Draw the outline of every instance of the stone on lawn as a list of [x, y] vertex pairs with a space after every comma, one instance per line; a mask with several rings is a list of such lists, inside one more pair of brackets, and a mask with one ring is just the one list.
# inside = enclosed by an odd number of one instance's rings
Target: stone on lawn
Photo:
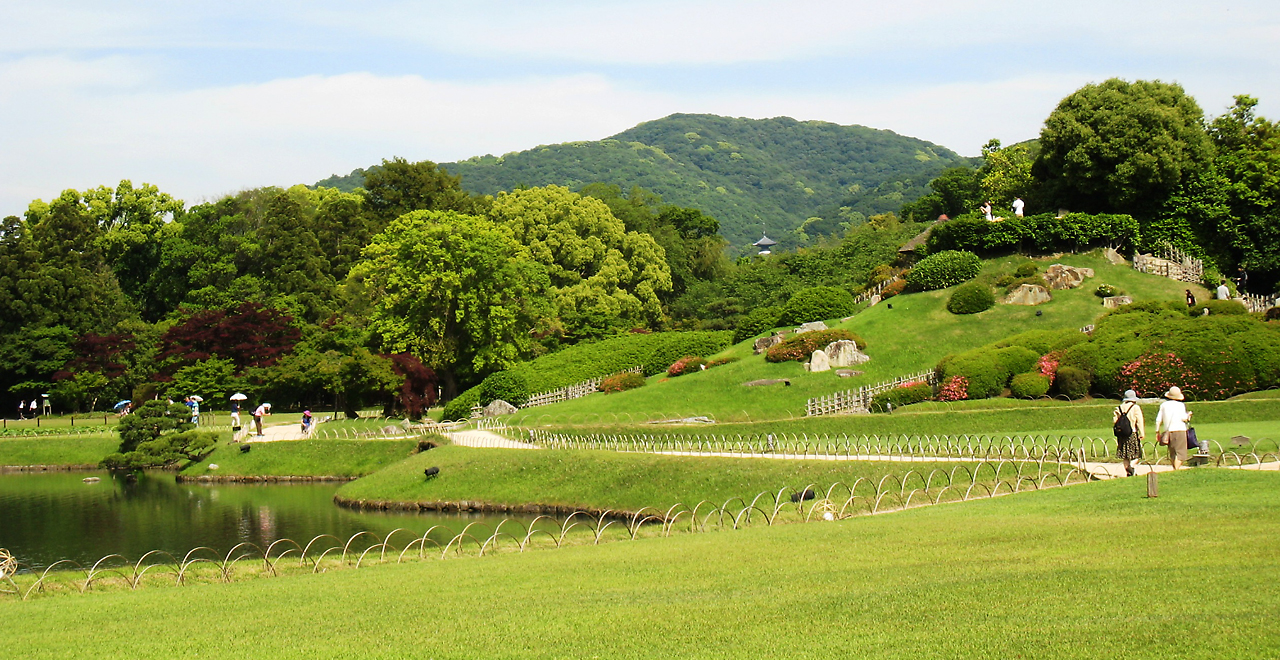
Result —
[[870, 360], [869, 356], [859, 350], [855, 342], [851, 340], [838, 340], [826, 346], [823, 352], [827, 355], [831, 367], [840, 368], [853, 366], [864, 363]]
[[1113, 248], [1108, 247], [1103, 253], [1108, 262], [1114, 265], [1122, 265], [1126, 263], [1125, 258], [1117, 251]]
[[1027, 284], [1023, 284], [1003, 300], [1004, 304], [1031, 306], [1049, 302], [1051, 299], [1049, 292], [1046, 288], [1039, 285]]
[[790, 385], [789, 379], [762, 379], [751, 381], [741, 384], [744, 386], [750, 387], [761, 386], [766, 386], [779, 384]]
[[824, 322], [820, 321], [803, 323], [800, 327], [795, 330], [795, 334], [800, 334], [813, 331], [819, 331], [828, 329]]
[[823, 350], [819, 349], [814, 351], [811, 357], [810, 368], [810, 372], [821, 372], [828, 371], [832, 368], [827, 354]]
[[1077, 268], [1059, 264], [1053, 264], [1046, 269], [1044, 277], [1052, 290], [1059, 290], [1072, 289], [1081, 286], [1086, 278], [1094, 277], [1094, 270], [1087, 268]]
[[1104, 298], [1102, 302], [1103, 306], [1110, 309], [1116, 309], [1121, 306], [1131, 304], [1133, 301], [1130, 296], [1113, 296]]
[[493, 417], [502, 415], [513, 414], [517, 412], [517, 407], [503, 400], [499, 399], [492, 402], [483, 408], [482, 413], [483, 417]]
[[779, 334], [775, 334], [768, 337], [762, 337], [755, 340], [754, 345], [754, 354], [758, 355], [763, 353], [773, 346], [781, 343], [784, 339], [784, 335]]
[[860, 375], [865, 372], [848, 369], [837, 369], [836, 374], [841, 378], [848, 378]]

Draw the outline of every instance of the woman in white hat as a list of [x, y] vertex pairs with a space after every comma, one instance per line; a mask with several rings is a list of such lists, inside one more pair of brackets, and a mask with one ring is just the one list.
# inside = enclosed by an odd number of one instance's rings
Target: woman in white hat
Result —
[[[1131, 389], [1125, 392], [1121, 404], [1113, 412], [1113, 428], [1116, 429], [1117, 447], [1116, 456], [1123, 460], [1126, 476], [1134, 476], [1135, 470], [1132, 465], [1132, 461], [1141, 458], [1141, 443], [1145, 436], [1145, 422], [1141, 408], [1138, 404], [1138, 397], [1135, 391]], [[1129, 433], [1125, 435], [1121, 433], [1121, 427], [1118, 423], [1123, 415], [1128, 421]]]
[[1168, 452], [1174, 470], [1179, 469], [1188, 456], [1187, 447], [1187, 435], [1188, 423], [1191, 418], [1191, 413], [1187, 411], [1183, 402], [1184, 396], [1179, 387], [1173, 385], [1164, 396], [1166, 400], [1160, 406], [1156, 422], [1157, 428], [1157, 437], [1159, 442], [1168, 446]]

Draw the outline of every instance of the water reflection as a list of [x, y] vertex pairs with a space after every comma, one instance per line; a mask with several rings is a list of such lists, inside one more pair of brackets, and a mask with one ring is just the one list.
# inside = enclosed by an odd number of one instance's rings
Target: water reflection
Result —
[[[333, 505], [332, 496], [340, 484], [177, 484], [171, 474], [143, 475], [134, 484], [106, 473], [94, 473], [102, 479], [96, 484], [82, 483], [88, 473], [0, 474], [0, 546], [8, 549], [24, 565], [40, 568], [63, 558], [88, 563], [114, 552], [135, 560], [147, 551], [159, 549], [179, 556], [201, 545], [223, 552], [243, 541], [265, 546], [278, 538], [290, 538], [303, 544], [321, 533], [346, 538], [363, 529], [384, 535], [401, 526], [420, 535], [438, 523], [458, 532], [469, 522], [480, 520], [495, 525], [502, 517], [447, 513], [356, 512]], [[442, 529], [432, 537], [444, 544], [452, 534]]]

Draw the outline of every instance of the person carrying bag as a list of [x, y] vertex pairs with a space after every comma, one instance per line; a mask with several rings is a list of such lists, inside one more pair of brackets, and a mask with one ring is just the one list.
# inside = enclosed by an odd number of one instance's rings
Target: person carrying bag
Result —
[[1142, 411], [1138, 403], [1138, 398], [1135, 390], [1127, 390], [1124, 394], [1121, 405], [1113, 410], [1113, 432], [1116, 438], [1117, 444], [1116, 456], [1124, 461], [1126, 476], [1134, 476], [1136, 471], [1131, 462], [1140, 459], [1142, 454], [1141, 443], [1145, 438], [1145, 422]]

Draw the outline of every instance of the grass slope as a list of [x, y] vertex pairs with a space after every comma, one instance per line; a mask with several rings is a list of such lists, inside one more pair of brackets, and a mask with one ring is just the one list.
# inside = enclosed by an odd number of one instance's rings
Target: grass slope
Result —
[[[357, 476], [369, 474], [402, 460], [414, 450], [418, 440], [309, 440], [251, 443], [249, 453], [241, 453], [240, 445], [224, 442], [206, 459], [183, 470], [181, 474], [189, 476], [211, 475], [228, 476]], [[218, 464], [218, 470], [209, 470], [209, 464]]]
[[105, 434], [74, 436], [46, 436], [30, 438], [0, 438], [0, 466], [59, 465], [96, 465], [107, 455], [118, 450], [120, 441], [117, 435]]
[[[1143, 480], [1120, 480], [858, 519], [608, 544], [234, 583], [96, 594], [31, 601], [0, 600], [7, 644], [25, 657], [418, 657], [455, 658], [606, 657], [826, 658], [830, 657], [1248, 658], [1280, 656], [1280, 637], [1273, 624], [1280, 593], [1270, 587], [1280, 576], [1273, 540], [1280, 532], [1280, 494], [1274, 474], [1195, 470], [1161, 477], [1161, 498], [1146, 500]], [[199, 609], [199, 625], [174, 625], [173, 613]]]
[[[1136, 301], [1181, 299], [1186, 284], [1138, 272], [1127, 266], [1115, 266], [1093, 253], [1040, 260], [1042, 267], [1054, 263], [1093, 268], [1097, 274], [1078, 289], [1054, 292], [1054, 301], [1035, 307], [1002, 305], [978, 314], [958, 316], [945, 310], [951, 289], [898, 296], [885, 303], [864, 310], [845, 322], [827, 324], [849, 329], [866, 339], [871, 362], [859, 367], [864, 375], [842, 380], [833, 372], [807, 373], [800, 362], [767, 363], [763, 356], [753, 356], [750, 341], [735, 345], [719, 355], [740, 357], [742, 361], [665, 381], [663, 376], [652, 377], [646, 387], [618, 394], [599, 394], [555, 405], [531, 409], [515, 417], [523, 423], [542, 425], [618, 422], [710, 415], [721, 421], [750, 421], [804, 417], [806, 399], [932, 368], [944, 356], [984, 345], [1032, 329], [1077, 329], [1091, 323], [1105, 311], [1092, 291], [1103, 282], [1125, 289]], [[1026, 258], [1020, 257], [985, 262], [984, 277], [1009, 270]], [[744, 387], [740, 384], [756, 379], [791, 379], [791, 386]], [[1206, 295], [1202, 288], [1192, 287], [1202, 299]]]
[[[601, 451], [480, 449], [450, 446], [419, 454], [386, 469], [343, 486], [337, 495], [351, 499], [393, 501], [474, 501], [513, 505], [526, 503], [635, 511], [647, 506], [664, 509], [680, 502], [691, 507], [706, 499], [718, 505], [733, 497], [751, 498], [764, 491], [775, 493], [788, 486], [797, 490], [813, 484], [825, 487], [839, 480], [851, 485], [858, 477], [879, 478], [886, 474], [904, 474], [911, 469], [928, 474], [931, 469], [951, 467], [925, 463], [911, 464], [683, 457]], [[429, 481], [423, 478], [424, 468], [437, 465], [441, 475]]]

